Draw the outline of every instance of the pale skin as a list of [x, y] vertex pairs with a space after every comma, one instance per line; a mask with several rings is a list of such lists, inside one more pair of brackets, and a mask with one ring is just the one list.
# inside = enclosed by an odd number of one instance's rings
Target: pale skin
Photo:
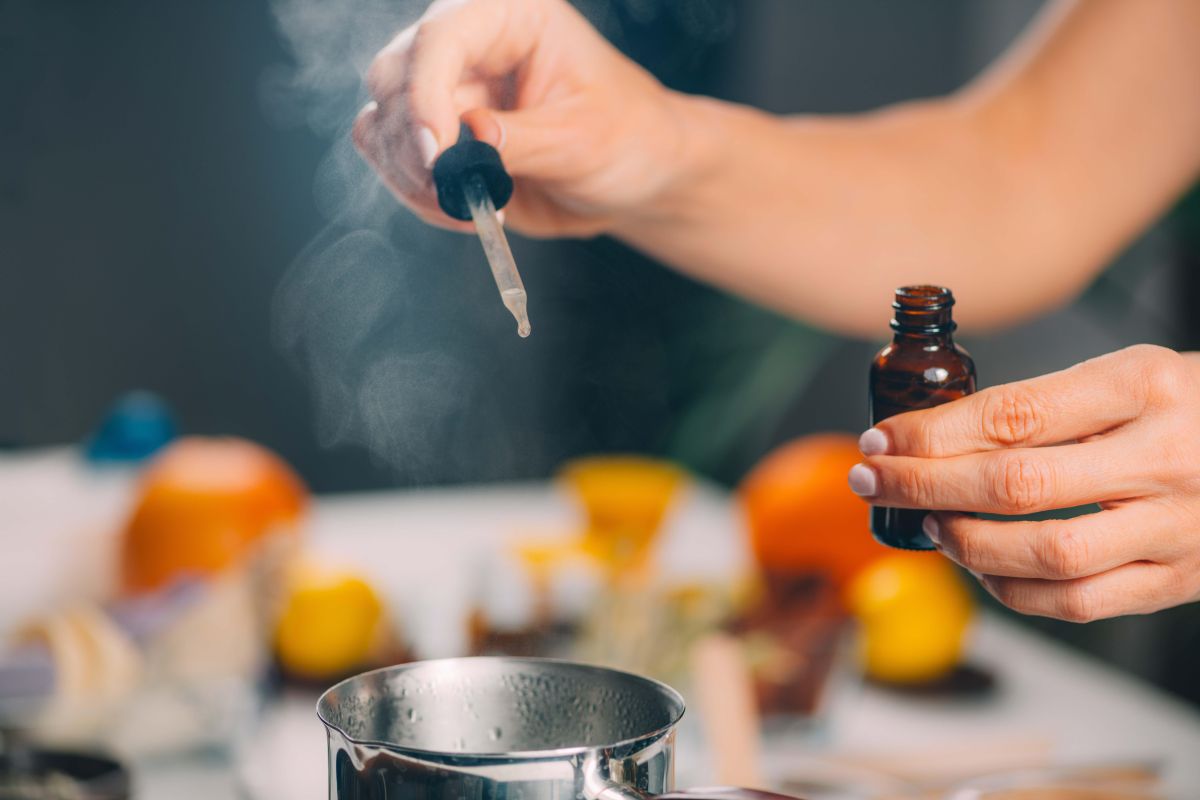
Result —
[[[438, 211], [428, 171], [437, 154], [456, 140], [460, 118], [482, 139], [498, 147], [518, 187], [506, 211], [508, 225], [533, 237], [614, 235], [690, 275], [841, 333], [875, 337], [885, 329], [891, 288], [910, 282], [941, 283], [955, 289], [958, 319], [974, 329], [1009, 324], [1060, 305], [1075, 296], [1118, 251], [1165, 210], [1200, 173], [1200, 2], [1189, 0], [1061, 0], [993, 67], [956, 94], [849, 117], [777, 117], [732, 104], [671, 92], [617, 52], [563, 0], [442, 0], [378, 54], [366, 77], [373, 98], [354, 124], [355, 143], [399, 199], [430, 224], [464, 229]], [[854, 489], [879, 504], [963, 511], [1033, 511], [1099, 502], [1103, 511], [1067, 522], [981, 522], [961, 513], [936, 513], [928, 522], [943, 553], [977, 574], [991, 593], [1018, 611], [1077, 620], [1151, 611], [1200, 598], [1200, 400], [1200, 359], [1158, 348], [1136, 346], [1048, 376], [991, 389], [941, 408], [893, 417], [863, 436], [865, 460], [850, 476]]]

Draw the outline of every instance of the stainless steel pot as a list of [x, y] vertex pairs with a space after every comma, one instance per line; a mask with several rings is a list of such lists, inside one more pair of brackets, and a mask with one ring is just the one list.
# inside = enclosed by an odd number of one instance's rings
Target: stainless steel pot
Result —
[[540, 659], [500, 658], [464, 658], [413, 663], [374, 671], [348, 679], [328, 690], [318, 701], [318, 715], [328, 730], [330, 800], [644, 800], [649, 794], [669, 798], [720, 798], [724, 800], [782, 800], [781, 796], [749, 790], [720, 788], [673, 793], [674, 730], [685, 709], [682, 696], [666, 685], [635, 675], [588, 665]]

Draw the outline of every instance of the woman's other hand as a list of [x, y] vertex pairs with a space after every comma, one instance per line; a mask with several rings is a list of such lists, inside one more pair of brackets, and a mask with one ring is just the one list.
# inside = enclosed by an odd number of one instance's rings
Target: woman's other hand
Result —
[[[1082, 622], [1125, 614], [1145, 613], [1200, 599], [1200, 357], [1143, 344], [1093, 359], [1061, 372], [985, 390], [949, 404], [890, 417], [865, 433], [859, 443], [866, 460], [851, 470], [851, 487], [876, 505], [936, 509], [925, 519], [925, 530], [941, 552], [974, 573], [999, 601], [1020, 612]], [[1102, 510], [1063, 521], [985, 521], [962, 511], [1020, 515], [1097, 503]]]

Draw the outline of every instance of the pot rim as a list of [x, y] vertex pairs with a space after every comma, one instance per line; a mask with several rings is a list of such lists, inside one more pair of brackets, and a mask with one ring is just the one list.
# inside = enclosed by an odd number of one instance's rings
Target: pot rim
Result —
[[[337, 732], [347, 743], [384, 749], [394, 753], [408, 754], [450, 763], [461, 760], [480, 761], [532, 761], [563, 758], [599, 751], [621, 749], [658, 740], [675, 728], [686, 712], [686, 704], [680, 692], [664, 682], [628, 671], [565, 659], [499, 656], [470, 656], [414, 661], [374, 669], [345, 678], [324, 691], [316, 703], [317, 716], [329, 731]], [[670, 720], [665, 724], [650, 731], [613, 742], [591, 745], [575, 745], [549, 749], [490, 752], [447, 751], [402, 745], [382, 740], [352, 737], [346, 730], [329, 719], [325, 711], [328, 698], [337, 691], [367, 677], [388, 672], [403, 672], [422, 666], [484, 661], [491, 662], [519, 663], [562, 666], [600, 674], [620, 676], [645, 684], [661, 693], [673, 703]]]

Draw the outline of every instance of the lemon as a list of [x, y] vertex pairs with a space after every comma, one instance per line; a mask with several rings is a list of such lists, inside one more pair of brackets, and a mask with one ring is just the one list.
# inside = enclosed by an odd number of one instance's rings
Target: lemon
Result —
[[280, 663], [288, 672], [301, 677], [319, 679], [339, 676], [363, 664], [370, 656], [379, 639], [384, 620], [383, 605], [375, 591], [364, 579], [351, 571], [306, 564], [293, 571], [283, 611], [276, 628], [275, 645]]
[[851, 582], [847, 591], [848, 606], [859, 622], [861, 629], [860, 648], [866, 674], [875, 680], [903, 684], [930, 682], [944, 676], [960, 663], [973, 609], [970, 594], [954, 567], [938, 555], [930, 554], [898, 553], [886, 556], [865, 567]]

